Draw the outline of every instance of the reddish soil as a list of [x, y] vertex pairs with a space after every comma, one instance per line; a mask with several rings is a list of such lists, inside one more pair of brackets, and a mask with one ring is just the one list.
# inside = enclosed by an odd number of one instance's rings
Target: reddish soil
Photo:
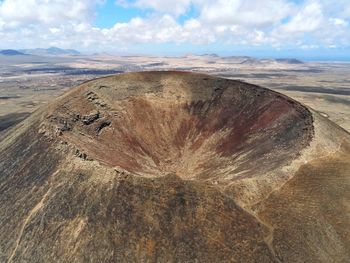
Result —
[[[162, 74], [159, 80], [159, 73], [147, 73], [129, 74], [128, 79], [133, 85], [129, 88], [137, 87], [135, 95], [118, 100], [109, 100], [107, 91], [114, 88], [107, 85], [102, 89], [89, 89], [89, 93], [81, 91], [64, 103], [67, 106], [56, 109], [54, 114], [69, 123], [71, 112], [83, 116], [93, 112], [99, 112], [100, 118], [88, 126], [79, 122], [73, 124], [70, 131], [63, 132], [66, 139], [77, 145], [90, 157], [110, 166], [116, 166], [133, 173], [151, 176], [158, 176], [173, 173], [185, 178], [206, 178], [228, 169], [232, 172], [244, 172], [246, 176], [273, 169], [284, 164], [296, 157], [301, 149], [307, 146], [313, 135], [312, 116], [306, 108], [291, 99], [266, 89], [236, 81], [216, 79], [203, 75], [190, 75], [170, 72]], [[149, 87], [158, 87], [149, 93]], [[176, 77], [176, 81], [165, 81]], [[125, 80], [117, 77], [116, 82]], [[101, 107], [101, 101], [107, 106]], [[107, 119], [108, 125], [103, 124]], [[106, 125], [100, 130], [101, 125]], [[152, 75], [156, 76], [149, 80]]]

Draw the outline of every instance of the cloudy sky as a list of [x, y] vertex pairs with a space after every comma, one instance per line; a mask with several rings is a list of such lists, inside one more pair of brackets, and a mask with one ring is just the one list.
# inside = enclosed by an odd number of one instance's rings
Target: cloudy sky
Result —
[[64, 48], [73, 48], [87, 52], [99, 52], [103, 51], [127, 54], [161, 54], [176, 55], [188, 53], [216, 53], [224, 55], [287, 56], [304, 57], [350, 57], [350, 0], [181, 0], [0, 0], [0, 48], [27, 48], [56, 46]]

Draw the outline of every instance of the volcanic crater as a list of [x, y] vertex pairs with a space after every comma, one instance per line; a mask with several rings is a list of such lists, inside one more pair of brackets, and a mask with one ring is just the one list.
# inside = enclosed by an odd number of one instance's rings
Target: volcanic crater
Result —
[[[63, 131], [63, 138], [77, 146], [93, 159], [112, 167], [120, 167], [132, 173], [150, 177], [162, 176], [173, 173], [181, 177], [204, 179], [212, 176], [223, 177], [234, 175], [250, 176], [260, 172], [270, 170], [285, 164], [298, 155], [299, 151], [309, 144], [313, 134], [312, 115], [307, 109], [298, 103], [282, 95], [263, 88], [238, 82], [204, 76], [185, 73], [148, 73], [131, 75], [135, 80], [131, 88], [135, 90], [131, 96], [124, 97], [129, 91], [121, 88], [129, 89], [129, 79], [124, 77], [116, 77], [116, 81], [111, 85], [90, 87], [67, 99], [63, 107], [55, 108], [53, 114], [60, 123], [70, 123], [68, 132]], [[81, 116], [82, 120], [78, 120], [75, 116]], [[85, 122], [90, 118], [92, 123]], [[114, 93], [121, 93], [116, 97]], [[152, 80], [143, 79], [147, 77]]]
[[37, 111], [0, 137], [0, 262], [332, 262], [348, 262], [350, 258], [350, 163], [350, 135], [311, 109], [285, 96], [267, 89], [246, 83], [200, 74], [181, 72], [142, 72], [116, 75], [87, 82], [73, 89]]

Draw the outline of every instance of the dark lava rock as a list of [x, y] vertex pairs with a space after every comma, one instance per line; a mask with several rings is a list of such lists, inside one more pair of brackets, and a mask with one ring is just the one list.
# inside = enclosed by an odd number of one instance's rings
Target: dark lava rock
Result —
[[105, 128], [111, 125], [111, 121], [109, 120], [105, 120], [101, 121], [98, 125], [96, 129], [97, 133], [99, 133]]
[[82, 121], [85, 125], [89, 125], [91, 124], [99, 118], [100, 116], [99, 112], [94, 112], [90, 114], [83, 117]]

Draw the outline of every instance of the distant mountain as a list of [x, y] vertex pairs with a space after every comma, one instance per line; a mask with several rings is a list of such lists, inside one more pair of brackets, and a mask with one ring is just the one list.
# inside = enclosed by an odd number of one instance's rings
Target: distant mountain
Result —
[[277, 63], [278, 62], [290, 64], [303, 64], [303, 62], [297, 59], [291, 58], [284, 58], [282, 59], [276, 59]]
[[231, 63], [244, 64], [251, 64], [260, 63], [262, 61], [261, 59], [248, 56], [226, 56], [221, 58], [225, 60], [226, 61]]
[[247, 56], [228, 56], [223, 58], [228, 59], [235, 59], [240, 60], [251, 59], [251, 57]]
[[8, 49], [6, 50], [2, 50], [0, 51], [0, 55], [12, 56], [21, 55], [27, 55], [23, 53], [16, 50]]
[[260, 64], [263, 62], [259, 59], [253, 58], [252, 57], [248, 57], [246, 58], [242, 57], [244, 60], [239, 64], [246, 64], [251, 65]]
[[26, 54], [37, 55], [45, 56], [46, 55], [54, 55], [52, 56], [59, 55], [79, 55], [81, 54], [79, 51], [71, 49], [63, 49], [55, 47], [51, 47], [46, 49], [44, 48], [29, 49], [21, 50], [19, 51], [26, 53]]
[[204, 54], [200, 56], [216, 57], [218, 57], [216, 58], [221, 57], [217, 54], [213, 53], [209, 54]]
[[92, 53], [91, 56], [114, 56], [110, 54], [111, 53], [103, 52], [94, 52], [96, 53]]
[[300, 64], [304, 64], [304, 62], [294, 58], [289, 58], [269, 59], [265, 59], [257, 58], [246, 56], [231, 56], [229, 57], [225, 57], [226, 60], [234, 61], [240, 64], [250, 65], [267, 64], [274, 62], [276, 62], [284, 64], [295, 64], [293, 65]]

